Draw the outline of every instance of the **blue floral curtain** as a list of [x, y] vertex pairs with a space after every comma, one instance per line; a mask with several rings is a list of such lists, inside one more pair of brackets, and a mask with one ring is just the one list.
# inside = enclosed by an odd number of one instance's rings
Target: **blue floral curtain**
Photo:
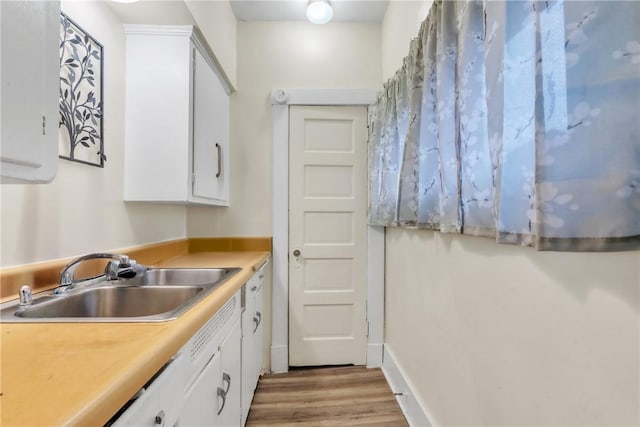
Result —
[[416, 227], [442, 231], [495, 237], [498, 242], [535, 246], [541, 250], [565, 250], [588, 251], [640, 249], [640, 1], [513, 0], [435, 1], [399, 71], [388, 81], [369, 111], [369, 222], [374, 225]]

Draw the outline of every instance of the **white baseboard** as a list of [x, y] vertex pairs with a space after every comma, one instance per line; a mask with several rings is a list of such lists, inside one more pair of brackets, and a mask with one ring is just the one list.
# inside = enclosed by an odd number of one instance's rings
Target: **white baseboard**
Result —
[[383, 344], [368, 344], [367, 349], [366, 364], [367, 368], [378, 368], [382, 367], [383, 363]]
[[398, 365], [393, 354], [385, 344], [383, 359], [382, 370], [391, 388], [394, 393], [404, 415], [411, 427], [432, 427], [432, 425], [426, 411], [416, 398], [410, 383], [402, 370]]
[[288, 372], [288, 345], [278, 345], [276, 346], [271, 346], [271, 372], [276, 373], [281, 373]]

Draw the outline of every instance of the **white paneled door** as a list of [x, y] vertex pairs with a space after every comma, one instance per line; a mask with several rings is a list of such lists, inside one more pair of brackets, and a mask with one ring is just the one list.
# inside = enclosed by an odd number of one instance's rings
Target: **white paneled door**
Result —
[[366, 203], [366, 107], [310, 106], [290, 106], [289, 177], [289, 366], [300, 366], [349, 364], [362, 365], [366, 362], [367, 327], [366, 318], [366, 258], [367, 254]]

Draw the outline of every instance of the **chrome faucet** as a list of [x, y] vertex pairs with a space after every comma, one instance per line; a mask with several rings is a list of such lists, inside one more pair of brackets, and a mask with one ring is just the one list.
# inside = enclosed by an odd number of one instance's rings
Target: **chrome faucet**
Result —
[[134, 260], [130, 260], [127, 255], [104, 253], [92, 253], [80, 257], [72, 261], [63, 268], [60, 274], [59, 281], [59, 288], [54, 292], [57, 294], [64, 293], [76, 283], [74, 279], [74, 273], [77, 267], [81, 262], [93, 259], [111, 259], [112, 261], [107, 264], [103, 274], [83, 280], [89, 280], [98, 278], [103, 276], [108, 280], [116, 280], [120, 278], [130, 278], [143, 273], [147, 268], [138, 264]]

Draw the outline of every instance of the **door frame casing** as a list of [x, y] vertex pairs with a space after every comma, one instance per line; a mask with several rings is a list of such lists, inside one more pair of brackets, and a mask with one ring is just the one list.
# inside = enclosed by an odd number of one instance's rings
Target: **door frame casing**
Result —
[[[272, 321], [271, 372], [287, 372], [289, 367], [289, 332], [288, 328], [289, 310], [289, 267], [288, 263], [289, 227], [289, 107], [293, 105], [320, 106], [369, 106], [375, 102], [377, 89], [284, 89], [278, 88], [272, 90], [271, 96], [273, 129], [273, 191], [272, 199], [273, 213], [272, 274]], [[384, 227], [367, 226], [367, 291], [366, 312], [368, 324], [367, 351], [367, 367], [382, 367], [384, 314]]]

